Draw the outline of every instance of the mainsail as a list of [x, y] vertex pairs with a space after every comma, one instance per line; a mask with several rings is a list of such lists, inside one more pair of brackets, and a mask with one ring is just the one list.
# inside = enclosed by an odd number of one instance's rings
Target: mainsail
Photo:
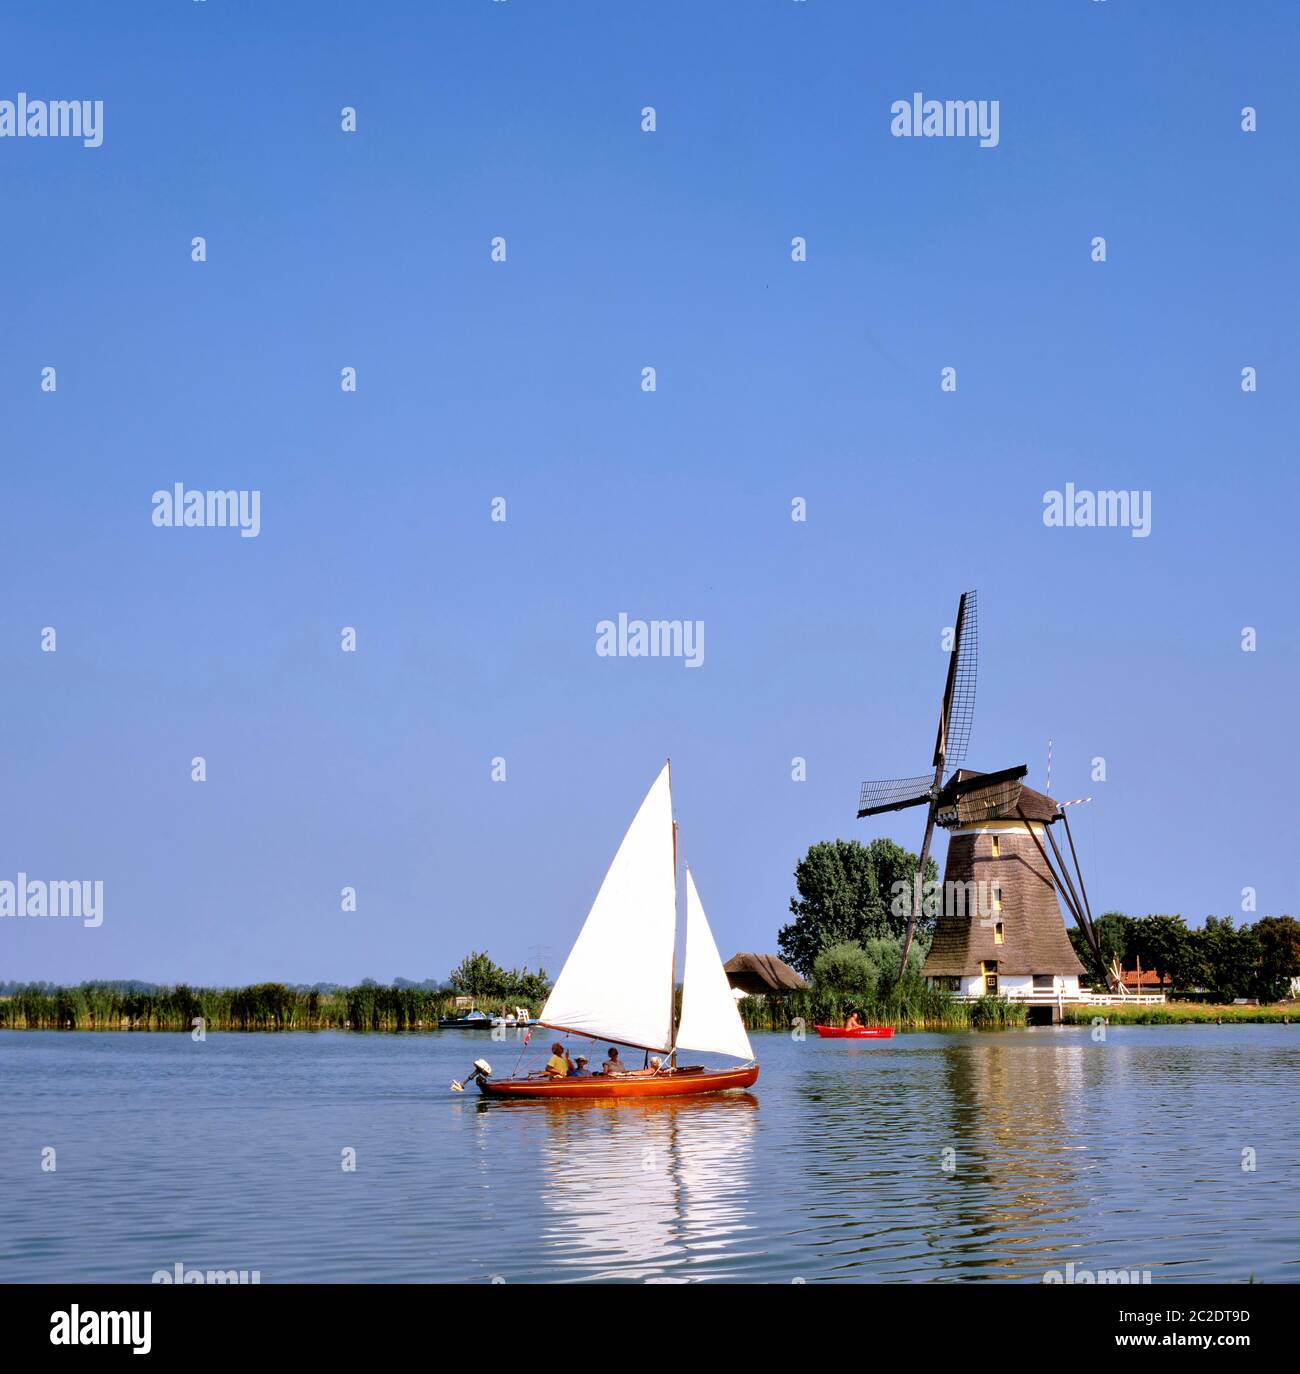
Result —
[[613, 860], [575, 944], [541, 1013], [542, 1025], [646, 1049], [665, 1051], [671, 1047], [676, 914], [674, 838], [668, 768], [666, 764], [644, 799]]
[[686, 946], [681, 1015], [676, 1041], [678, 1048], [717, 1053], [751, 1061], [753, 1053], [691, 873], [686, 869]]

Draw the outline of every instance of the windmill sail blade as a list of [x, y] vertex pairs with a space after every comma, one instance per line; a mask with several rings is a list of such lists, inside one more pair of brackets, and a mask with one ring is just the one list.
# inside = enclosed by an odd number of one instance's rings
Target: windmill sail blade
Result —
[[953, 647], [950, 658], [933, 761], [936, 767], [954, 767], [964, 760], [974, 716], [978, 662], [978, 636], [977, 593], [972, 589], [960, 597]]
[[924, 804], [929, 801], [934, 780], [929, 774], [921, 777], [876, 780], [862, 783], [858, 818]]
[[686, 943], [681, 1016], [676, 1039], [677, 1048], [715, 1053], [751, 1061], [753, 1052], [689, 868], [686, 873]]
[[666, 765], [643, 801], [622, 842], [539, 1019], [547, 1027], [653, 1050], [671, 1048], [676, 918], [675, 863], [669, 772]]

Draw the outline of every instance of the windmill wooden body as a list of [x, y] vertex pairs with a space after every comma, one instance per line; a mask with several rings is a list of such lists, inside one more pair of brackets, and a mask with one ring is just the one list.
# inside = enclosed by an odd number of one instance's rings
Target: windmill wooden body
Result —
[[[966, 998], [994, 994], [1043, 1002], [1078, 999], [1082, 966], [1067, 935], [1060, 904], [1064, 904], [1095, 951], [1097, 947], [1087, 897], [1066, 815], [1051, 797], [1024, 786], [1025, 764], [988, 774], [962, 768], [973, 720], [978, 659], [976, 593], [961, 596], [932, 762], [933, 774], [863, 784], [858, 818], [925, 805], [927, 817], [905, 937], [901, 977], [923, 900], [936, 915], [935, 935], [921, 972], [936, 984]], [[950, 833], [942, 891], [923, 894], [922, 878], [936, 824]], [[1054, 830], [1062, 829], [1075, 872], [1073, 878]]]

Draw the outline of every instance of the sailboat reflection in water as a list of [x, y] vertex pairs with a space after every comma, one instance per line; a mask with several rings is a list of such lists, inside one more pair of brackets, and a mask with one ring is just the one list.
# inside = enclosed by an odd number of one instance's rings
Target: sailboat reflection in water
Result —
[[[539, 1026], [665, 1056], [658, 1066], [612, 1075], [549, 1077], [542, 1074], [495, 1079], [486, 1061], [477, 1061], [471, 1079], [485, 1096], [516, 1099], [661, 1097], [715, 1092], [752, 1087], [760, 1073], [689, 868], [685, 869], [686, 938], [680, 1022], [674, 1023], [674, 990], [677, 941], [676, 828], [672, 818], [670, 767], [666, 764], [644, 799], [617, 852], [585, 922], [539, 1018]], [[718, 1069], [676, 1063], [679, 1050], [722, 1055], [744, 1061], [739, 1067]]]

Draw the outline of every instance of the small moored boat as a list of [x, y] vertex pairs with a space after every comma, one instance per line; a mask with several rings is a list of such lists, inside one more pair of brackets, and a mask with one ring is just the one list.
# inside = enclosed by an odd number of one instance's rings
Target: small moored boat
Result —
[[439, 1029], [462, 1029], [483, 1030], [490, 1029], [493, 1023], [492, 1019], [479, 1010], [471, 1010], [467, 1015], [455, 1017], [444, 1017], [439, 1020]]
[[[689, 867], [685, 868], [685, 949], [680, 1020], [675, 1017], [675, 979], [677, 956], [677, 831], [672, 816], [670, 769], [666, 764], [639, 808], [615, 856], [585, 922], [537, 1022], [540, 1027], [664, 1056], [659, 1066], [608, 1074], [548, 1077], [541, 1074], [497, 1079], [486, 1060], [477, 1060], [466, 1082], [475, 1082], [483, 1096], [521, 1100], [669, 1097], [749, 1088], [757, 1081], [758, 1068]], [[719, 1055], [744, 1061], [739, 1067], [678, 1066], [678, 1051]]]
[[495, 1027], [516, 1028], [526, 1028], [536, 1024], [535, 1020], [527, 1015], [520, 1017], [513, 1014], [497, 1015], [488, 1015], [478, 1010], [474, 1010], [463, 1016], [444, 1017], [439, 1020], [439, 1029], [458, 1029], [487, 1030]]
[[894, 1034], [894, 1028], [890, 1026], [868, 1026], [851, 1029], [819, 1024], [814, 1027], [821, 1038], [892, 1038]]

